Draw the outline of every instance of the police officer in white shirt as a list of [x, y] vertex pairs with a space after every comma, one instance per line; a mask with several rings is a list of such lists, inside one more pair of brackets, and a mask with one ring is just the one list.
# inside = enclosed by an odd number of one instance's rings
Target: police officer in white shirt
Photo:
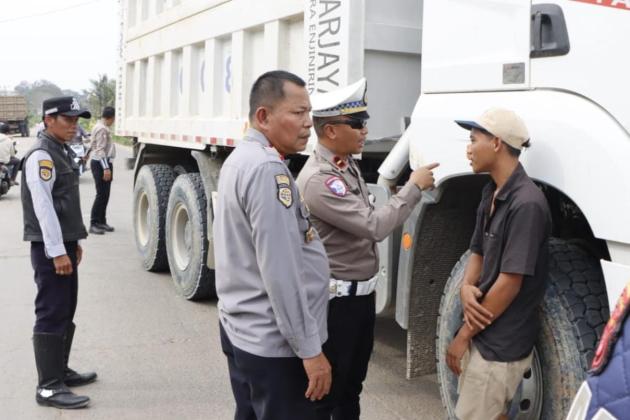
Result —
[[35, 144], [25, 155], [21, 189], [24, 224], [24, 241], [31, 241], [31, 259], [37, 291], [35, 302], [36, 319], [33, 331], [33, 343], [39, 380], [36, 392], [36, 401], [41, 405], [63, 408], [81, 408], [88, 405], [89, 397], [75, 395], [68, 387], [83, 385], [96, 380], [96, 373], [79, 374], [67, 366], [75, 328], [73, 320], [77, 304], [78, 284], [77, 268], [82, 258], [82, 249], [78, 241], [87, 237], [80, 206], [79, 185], [71, 152], [66, 144], [74, 137], [79, 117], [90, 118], [90, 113], [80, 107], [76, 98], [65, 96], [45, 100], [43, 104], [43, 119], [46, 129], [40, 133]]

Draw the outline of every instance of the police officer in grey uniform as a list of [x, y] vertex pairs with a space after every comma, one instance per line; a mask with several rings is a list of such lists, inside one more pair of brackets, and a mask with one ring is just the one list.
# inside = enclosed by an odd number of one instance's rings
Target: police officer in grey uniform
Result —
[[217, 264], [215, 271], [221, 334], [222, 349], [227, 358], [232, 388], [236, 403], [235, 420], [303, 420], [316, 419], [312, 401], [320, 399], [330, 390], [331, 368], [322, 351], [322, 345], [327, 338], [326, 317], [328, 302], [329, 270], [324, 248], [319, 237], [309, 222], [307, 209], [300, 197], [292, 175], [283, 161], [284, 156], [304, 150], [312, 127], [309, 98], [303, 80], [288, 72], [274, 71], [263, 74], [253, 85], [250, 96], [250, 129], [222, 166], [219, 179], [214, 226], [214, 247]]
[[36, 319], [33, 331], [33, 344], [39, 380], [36, 392], [36, 400], [39, 404], [59, 408], [81, 408], [87, 406], [89, 397], [75, 395], [67, 386], [79, 386], [96, 380], [96, 373], [79, 374], [67, 366], [75, 329], [73, 321], [77, 303], [78, 283], [77, 268], [82, 258], [82, 249], [78, 241], [87, 237], [80, 206], [79, 186], [71, 151], [66, 144], [75, 134], [78, 118], [90, 118], [90, 113], [80, 107], [76, 98], [66, 96], [48, 99], [43, 102], [43, 119], [46, 129], [39, 134], [34, 146], [25, 154], [23, 168], [21, 190], [24, 224], [24, 241], [31, 241], [31, 259], [37, 291], [35, 302]]
[[328, 93], [312, 95], [314, 124], [318, 139], [318, 145], [297, 178], [298, 186], [311, 213], [311, 220], [322, 239], [330, 262], [331, 274], [328, 325], [329, 338], [323, 348], [333, 368], [333, 382], [330, 395], [317, 403], [318, 419], [359, 419], [360, 412], [359, 397], [373, 346], [375, 314], [375, 300], [374, 293], [379, 265], [377, 243], [385, 238], [407, 218], [422, 196], [422, 190], [432, 187], [434, 182], [431, 170], [438, 164], [429, 165], [413, 171], [407, 184], [381, 208], [375, 210], [358, 165], [351, 155], [361, 153], [368, 132], [367, 125], [366, 80], [362, 79], [352, 85]]

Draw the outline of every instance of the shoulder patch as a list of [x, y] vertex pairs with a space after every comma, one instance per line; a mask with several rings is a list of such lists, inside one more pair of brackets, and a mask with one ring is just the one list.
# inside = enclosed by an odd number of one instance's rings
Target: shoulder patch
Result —
[[325, 181], [325, 184], [330, 191], [334, 194], [340, 197], [346, 196], [348, 191], [347, 186], [341, 178], [337, 176], [332, 176]]
[[54, 166], [52, 160], [39, 160], [38, 162], [39, 170], [39, 174], [40, 178], [44, 181], [49, 181], [52, 177], [52, 170]]
[[275, 179], [277, 187], [277, 198], [286, 208], [290, 208], [293, 203], [293, 199], [292, 192], [290, 185], [290, 177], [284, 174], [278, 174], [280, 175], [275, 175]]
[[276, 175], [275, 177], [277, 185], [278, 184], [284, 184], [289, 185], [290, 183], [289, 177], [286, 175]]

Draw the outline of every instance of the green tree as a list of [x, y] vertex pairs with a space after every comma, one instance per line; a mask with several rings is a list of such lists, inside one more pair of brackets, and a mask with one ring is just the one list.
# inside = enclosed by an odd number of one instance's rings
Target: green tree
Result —
[[105, 106], [115, 106], [115, 101], [116, 81], [108, 78], [107, 74], [98, 75], [98, 79], [90, 79], [91, 87], [83, 93], [87, 96], [89, 107], [95, 117], [99, 118]]

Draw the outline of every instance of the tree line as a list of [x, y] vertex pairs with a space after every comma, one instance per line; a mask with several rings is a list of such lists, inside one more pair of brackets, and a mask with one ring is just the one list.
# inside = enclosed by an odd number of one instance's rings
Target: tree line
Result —
[[33, 123], [41, 122], [41, 107], [44, 100], [51, 97], [68, 95], [76, 97], [81, 105], [89, 109], [94, 117], [100, 117], [102, 110], [105, 106], [115, 106], [115, 101], [116, 81], [104, 74], [100, 74], [96, 79], [91, 79], [89, 88], [85, 89], [80, 92], [68, 89], [63, 89], [48, 80], [39, 80], [32, 83], [23, 81], [13, 89], [19, 95], [26, 97], [29, 113], [29, 120]]

